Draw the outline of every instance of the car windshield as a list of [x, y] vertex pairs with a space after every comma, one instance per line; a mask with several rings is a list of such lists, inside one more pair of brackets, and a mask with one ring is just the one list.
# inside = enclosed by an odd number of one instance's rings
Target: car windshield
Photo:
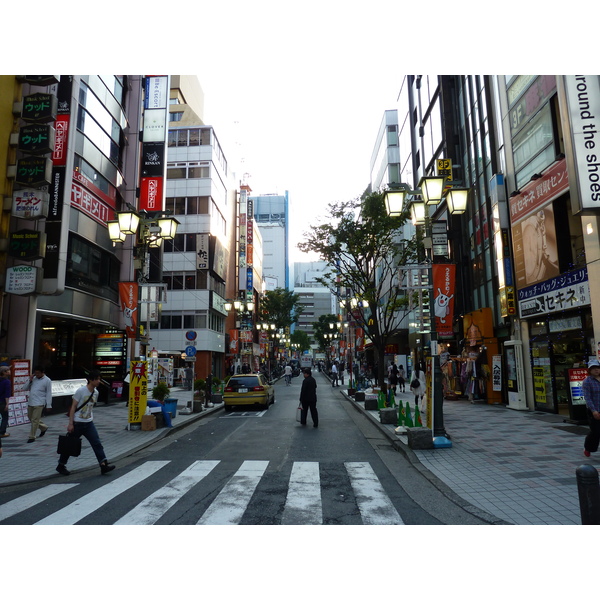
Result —
[[229, 380], [228, 387], [234, 388], [245, 387], [252, 388], [261, 385], [261, 383], [256, 375], [251, 376], [233, 377]]

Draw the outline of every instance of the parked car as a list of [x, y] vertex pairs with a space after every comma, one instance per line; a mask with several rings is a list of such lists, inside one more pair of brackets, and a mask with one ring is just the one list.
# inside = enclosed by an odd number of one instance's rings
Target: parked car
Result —
[[257, 374], [240, 374], [231, 376], [225, 388], [223, 398], [226, 411], [231, 411], [234, 406], [253, 406], [257, 405], [263, 409], [268, 409], [270, 404], [274, 403], [275, 399], [273, 386], [269, 384], [267, 378], [261, 373]]

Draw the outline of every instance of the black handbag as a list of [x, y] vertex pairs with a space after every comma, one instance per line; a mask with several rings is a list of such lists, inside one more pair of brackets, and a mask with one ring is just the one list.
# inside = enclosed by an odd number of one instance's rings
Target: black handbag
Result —
[[65, 435], [59, 435], [58, 442], [57, 450], [57, 454], [66, 455], [76, 457], [78, 457], [81, 453], [82, 446], [81, 439], [82, 438], [67, 434]]

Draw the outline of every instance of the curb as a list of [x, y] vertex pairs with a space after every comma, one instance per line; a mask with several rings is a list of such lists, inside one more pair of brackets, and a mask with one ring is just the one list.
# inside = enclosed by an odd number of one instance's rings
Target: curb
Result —
[[430, 471], [421, 462], [413, 450], [406, 444], [399, 440], [395, 433], [385, 426], [378, 420], [358, 402], [354, 401], [345, 391], [340, 390], [340, 394], [360, 413], [367, 417], [378, 429], [382, 433], [391, 441], [392, 445], [395, 450], [403, 453], [407, 458], [412, 466], [447, 498], [462, 509], [471, 514], [492, 525], [512, 525], [512, 524], [497, 517], [471, 504], [452, 490], [449, 486]]

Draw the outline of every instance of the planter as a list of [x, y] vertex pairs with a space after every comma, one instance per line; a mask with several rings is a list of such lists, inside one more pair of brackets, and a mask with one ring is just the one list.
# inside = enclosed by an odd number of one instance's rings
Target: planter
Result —
[[354, 388], [349, 387], [347, 391], [348, 395], [350, 396], [354, 396], [356, 392], [356, 389]]
[[202, 412], [204, 403], [204, 399], [196, 398], [194, 398], [193, 403], [193, 413], [197, 413]]
[[219, 403], [219, 404], [223, 402], [223, 395], [220, 393], [213, 393], [211, 397], [211, 402], [215, 404]]

